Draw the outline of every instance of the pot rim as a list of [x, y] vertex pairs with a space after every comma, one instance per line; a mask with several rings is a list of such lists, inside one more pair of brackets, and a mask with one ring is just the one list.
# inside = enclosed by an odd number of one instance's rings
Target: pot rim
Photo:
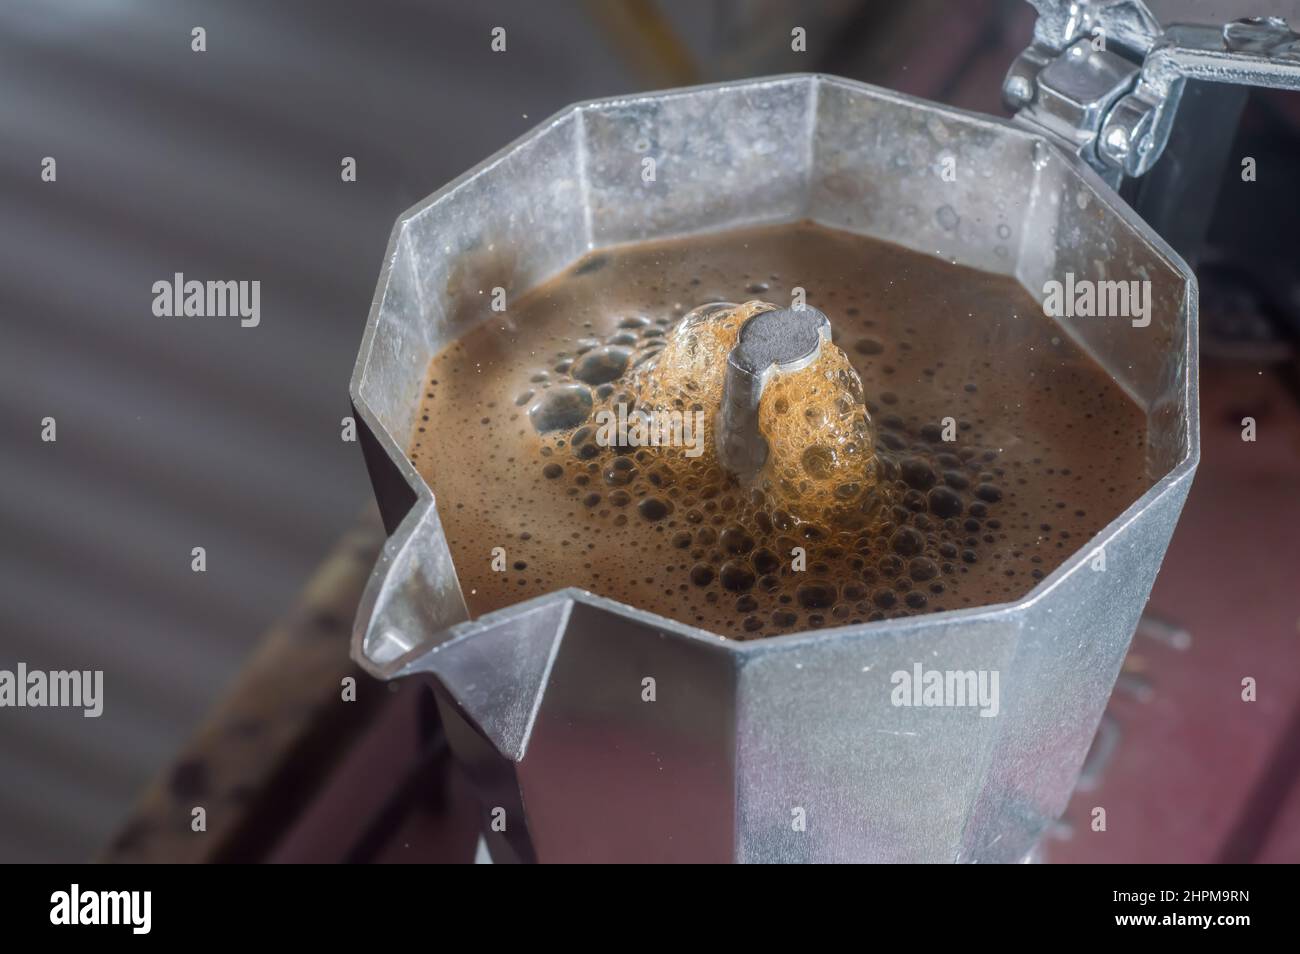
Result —
[[[576, 114], [597, 109], [675, 98], [711, 90], [752, 89], [802, 82], [856, 90], [899, 105], [911, 105], [1016, 135], [1049, 149], [1076, 171], [1111, 213], [1124, 221], [1184, 282], [1185, 339], [1180, 346], [1190, 357], [1183, 370], [1182, 403], [1186, 408], [1187, 444], [1183, 457], [1124, 510], [1076, 549], [1055, 569], [1017, 600], [974, 607], [930, 612], [916, 616], [821, 628], [748, 640], [730, 638], [575, 587], [562, 588], [431, 632], [415, 647], [388, 662], [378, 663], [365, 653], [365, 638], [378, 591], [387, 576], [387, 560], [382, 556], [371, 574], [354, 627], [352, 657], [371, 673], [389, 679], [416, 671], [416, 660], [467, 639], [507, 617], [561, 602], [581, 603], [622, 614], [664, 632], [734, 654], [738, 662], [762, 654], [805, 648], [823, 641], [869, 640], [887, 633], [893, 636], [957, 621], [978, 622], [1007, 621], [1042, 602], [1088, 562], [1089, 558], [1159, 501], [1191, 479], [1200, 460], [1198, 336], [1198, 286], [1191, 268], [1095, 171], [1047, 137], [1011, 120], [948, 106], [859, 81], [816, 72], [782, 74], [585, 100], [561, 109], [404, 212], [397, 219], [390, 236], [349, 387], [352, 406], [415, 495], [415, 501], [385, 545], [386, 552], [407, 542], [437, 503], [435, 494], [362, 396], [361, 387], [378, 330], [382, 303], [405, 224], [467, 183], [493, 169], [521, 145]], [[589, 247], [585, 254], [621, 243]]]

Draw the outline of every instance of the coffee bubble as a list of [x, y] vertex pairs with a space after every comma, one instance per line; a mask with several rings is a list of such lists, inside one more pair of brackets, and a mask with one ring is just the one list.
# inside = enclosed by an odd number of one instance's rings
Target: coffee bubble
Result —
[[[602, 250], [599, 267], [580, 266], [512, 303], [510, 337], [489, 320], [434, 357], [409, 453], [432, 489], [471, 616], [575, 585], [731, 638], [748, 639], [1003, 601], [1022, 595], [1138, 495], [1144, 482], [1143, 413], [1068, 341], [1047, 347], [1047, 327], [1017, 284], [884, 244], [804, 224]], [[807, 288], [833, 325], [834, 341], [801, 371], [777, 375], [762, 392], [757, 427], [769, 451], [757, 473], [741, 478], [718, 463], [715, 427], [729, 353], [745, 320], [772, 309], [794, 283]], [[670, 416], [665, 441], [605, 426], [618, 411]], [[489, 544], [511, 554], [506, 571], [497, 573], [481, 555]], [[703, 423], [697, 436], [683, 430], [698, 412]]]
[[572, 367], [572, 377], [588, 385], [600, 385], [614, 381], [622, 375], [633, 353], [628, 348], [611, 345], [591, 348]]
[[543, 434], [573, 428], [585, 422], [591, 413], [593, 402], [591, 392], [580, 384], [565, 384], [548, 389], [528, 410], [529, 418], [537, 432]]

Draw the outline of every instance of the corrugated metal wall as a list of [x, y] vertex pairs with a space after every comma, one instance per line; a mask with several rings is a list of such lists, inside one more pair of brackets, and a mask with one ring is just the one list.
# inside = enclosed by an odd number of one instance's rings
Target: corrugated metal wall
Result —
[[[0, 668], [104, 669], [106, 704], [98, 721], [69, 710], [0, 709], [0, 861], [90, 858], [142, 785], [175, 748], [370, 493], [358, 448], [338, 440], [350, 371], [391, 224], [400, 211], [569, 101], [627, 90], [629, 82], [578, 6], [527, 3], [355, 2], [5, 0], [0, 18]], [[154, 318], [151, 285], [179, 271], [191, 278], [261, 280], [261, 325], [245, 329], [232, 320]], [[489, 29], [498, 22], [508, 27], [508, 54], [489, 51]], [[341, 157], [357, 157], [358, 183], [340, 181]], [[207, 573], [190, 571], [193, 546], [207, 548]], [[57, 442], [41, 443], [40, 421], [57, 420]], [[195, 25], [207, 30], [207, 53], [190, 50]], [[45, 156], [57, 159], [57, 181], [39, 179]]]

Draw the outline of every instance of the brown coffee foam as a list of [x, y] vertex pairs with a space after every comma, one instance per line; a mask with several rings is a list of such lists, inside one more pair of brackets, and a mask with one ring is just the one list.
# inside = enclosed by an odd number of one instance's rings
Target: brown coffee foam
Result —
[[[475, 615], [564, 586], [578, 586], [741, 639], [808, 627], [1001, 601], [1022, 594], [1144, 487], [1142, 415], [1093, 363], [1060, 336], [1015, 283], [860, 237], [802, 225], [751, 230], [602, 252], [603, 266], [569, 271], [513, 305], [509, 322], [487, 322], [435, 358], [411, 456], [434, 488], [471, 613]], [[594, 410], [626, 391], [631, 399], [683, 410], [714, 407], [721, 390], [723, 360], [745, 313], [710, 328], [703, 343], [662, 364], [682, 331], [681, 316], [700, 301], [768, 297], [776, 285], [801, 285], [831, 319], [840, 348], [828, 349], [810, 368], [779, 378], [764, 393], [759, 422], [773, 449], [757, 485], [742, 485], [718, 467], [708, 418], [704, 455], [692, 461], [677, 448], [614, 449], [573, 447], [574, 430], [542, 437], [528, 424], [527, 406], [549, 390], [571, 385], [573, 366], [596, 346], [618, 339], [646, 362], [592, 396]], [[846, 471], [867, 474], [870, 519], [856, 527], [833, 496]], [[963, 424], [955, 444], [932, 438], [949, 415]], [[865, 425], [875, 445], [867, 455], [846, 450]], [[507, 549], [507, 571], [492, 570], [490, 548]], [[807, 570], [793, 571], [790, 550], [806, 550]], [[835, 466], [822, 474], [826, 435]], [[868, 406], [859, 412], [852, 397], [859, 386]], [[831, 426], [815, 424], [831, 408]]]

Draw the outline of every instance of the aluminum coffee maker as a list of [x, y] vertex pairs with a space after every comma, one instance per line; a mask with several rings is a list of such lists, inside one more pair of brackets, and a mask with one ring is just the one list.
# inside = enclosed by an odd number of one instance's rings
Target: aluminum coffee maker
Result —
[[[1013, 64], [1003, 87], [1014, 121], [963, 112], [833, 76], [791, 75], [595, 101], [569, 107], [402, 215], [392, 233], [350, 388], [366, 459], [389, 536], [365, 593], [355, 629], [354, 658], [376, 677], [429, 680], [455, 757], [478, 791], [485, 846], [494, 861], [1015, 862], [1025, 860], [1066, 805], [1164, 555], [1199, 459], [1196, 283], [1188, 265], [1113, 191], [1124, 178], [1145, 174], [1164, 150], [1186, 78], [1297, 88], [1300, 43], [1281, 20], [1161, 25], [1141, 2], [1038, 2], [1034, 42]], [[1075, 340], [1147, 414], [1149, 487], [1017, 602], [737, 642], [579, 589], [565, 589], [470, 620], [438, 513], [443, 505], [406, 456], [429, 359], [489, 313], [478, 289], [504, 287], [512, 300], [601, 246], [803, 218], [1014, 278], [1039, 301], [1050, 280], [1124, 278], [1152, 283], [1152, 321], [1142, 329], [1124, 321], [1060, 322], [1060, 333]], [[931, 669], [1000, 673], [1000, 711], [990, 719], [975, 709], [892, 706], [890, 674], [919, 664]], [[641, 179], [642, 158], [656, 159], [655, 182]]]

